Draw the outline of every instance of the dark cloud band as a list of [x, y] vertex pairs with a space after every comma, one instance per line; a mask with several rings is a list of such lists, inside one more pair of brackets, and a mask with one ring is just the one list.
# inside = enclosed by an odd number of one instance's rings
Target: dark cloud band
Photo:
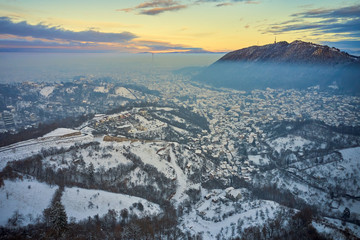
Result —
[[267, 32], [278, 34], [278, 33], [291, 32], [305, 30], [312, 30], [317, 33], [333, 33], [344, 34], [344, 36], [349, 36], [360, 33], [360, 5], [355, 5], [355, 6], [339, 8], [340, 9], [317, 9], [304, 12], [298, 13], [290, 15], [295, 18], [291, 21], [275, 24], [271, 25]]
[[34, 25], [29, 24], [25, 21], [16, 23], [12, 21], [7, 17], [0, 17], [0, 34], [9, 34], [24, 37], [30, 37], [48, 39], [52, 40], [55, 39], [60, 39], [70, 41], [76, 41], [99, 42], [124, 42], [129, 41], [137, 37], [137, 36], [129, 32], [115, 33], [108, 33], [93, 31], [92, 30], [76, 32], [56, 27], [51, 27], [42, 24]]
[[266, 33], [278, 34], [285, 33], [300, 32], [305, 31], [314, 36], [320, 36], [326, 34], [332, 34], [332, 35], [343, 39], [347, 39], [346, 41], [322, 42], [323, 43], [332, 43], [328, 45], [338, 47], [354, 54], [358, 54], [359, 52], [360, 25], [360, 5], [356, 5], [352, 6], [348, 6], [336, 9], [315, 9], [290, 15], [293, 19], [289, 21], [273, 24], [263, 32]]

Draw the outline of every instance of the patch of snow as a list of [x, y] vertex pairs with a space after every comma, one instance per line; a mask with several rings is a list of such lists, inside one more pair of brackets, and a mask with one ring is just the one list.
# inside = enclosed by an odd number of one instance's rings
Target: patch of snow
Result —
[[320, 89], [320, 85], [316, 85], [314, 86], [308, 87], [308, 89], [319, 90]]
[[45, 87], [40, 90], [40, 94], [45, 97], [47, 97], [52, 93], [55, 88], [54, 86], [48, 86], [46, 87]]
[[259, 165], [266, 165], [270, 163], [270, 160], [266, 157], [261, 157], [261, 155], [248, 155], [249, 161], [251, 161], [254, 163], [252, 164]]
[[156, 110], [171, 111], [175, 109], [168, 107], [156, 107]]
[[115, 94], [121, 96], [125, 98], [132, 99], [136, 99], [136, 97], [126, 88], [122, 87], [118, 87], [117, 89], [116, 87]]
[[97, 86], [96, 88], [95, 86], [94, 92], [107, 93], [108, 93], [109, 90], [103, 86]]
[[185, 130], [174, 126], [170, 126], [177, 132], [185, 135], [188, 134], [189, 134], [188, 131]]

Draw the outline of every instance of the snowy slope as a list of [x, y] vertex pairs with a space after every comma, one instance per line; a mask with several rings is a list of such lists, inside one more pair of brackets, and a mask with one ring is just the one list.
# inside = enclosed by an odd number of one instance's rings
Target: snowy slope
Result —
[[336, 186], [341, 187], [348, 194], [354, 196], [360, 196], [360, 187], [357, 181], [360, 179], [360, 171], [359, 173], [360, 165], [359, 159], [360, 155], [360, 147], [354, 148], [344, 149], [339, 151], [344, 159], [338, 159], [329, 155], [324, 157], [323, 163], [314, 164], [314, 166], [309, 167], [299, 173], [306, 174], [309, 176], [313, 176], [319, 179], [317, 183], [325, 188], [335, 189]]
[[[342, 155], [345, 162], [351, 162], [358, 163], [360, 158], [360, 147], [355, 147], [357, 148], [352, 148], [344, 149], [339, 151]], [[349, 168], [353, 168], [355, 166], [349, 166]], [[349, 170], [348, 168], [347, 170]]]
[[314, 144], [313, 143], [313, 142], [298, 136], [289, 135], [286, 137], [280, 137], [268, 143], [273, 148], [278, 152], [282, 151], [281, 150], [281, 149], [288, 150], [286, 149], [295, 150], [301, 150], [305, 148], [307, 144], [308, 145]]
[[[246, 199], [239, 199], [238, 202], [233, 202], [226, 199], [224, 190], [216, 189], [210, 192], [206, 191], [203, 191], [201, 200], [195, 205], [195, 209], [183, 217], [180, 226], [185, 230], [189, 230], [194, 234], [202, 232], [204, 239], [217, 239], [216, 237], [219, 233], [228, 238], [234, 237], [238, 234], [236, 229], [234, 233], [232, 230], [237, 228], [244, 229], [253, 226], [260, 226], [265, 223], [266, 220], [274, 218], [277, 212], [283, 209], [280, 205], [272, 201], [256, 200], [250, 201]], [[208, 199], [204, 199], [205, 196], [210, 194], [212, 196]], [[245, 196], [246, 194], [247, 190], [240, 190]], [[241, 226], [238, 225], [241, 221]]]
[[51, 132], [44, 135], [43, 137], [48, 137], [63, 136], [68, 134], [72, 134], [78, 132], [79, 132], [79, 131], [67, 128], [58, 128]]
[[0, 171], [6, 166], [7, 162], [26, 158], [36, 154], [40, 153], [42, 149], [48, 149], [52, 147], [61, 148], [67, 148], [71, 147], [75, 143], [84, 143], [93, 141], [93, 138], [91, 136], [83, 135], [75, 135], [77, 136], [65, 137], [51, 137], [34, 139], [26, 141], [20, 142], [4, 147], [0, 147]]
[[115, 94], [121, 96], [125, 98], [132, 99], [136, 99], [136, 97], [126, 88], [122, 87], [118, 87], [117, 89], [116, 87]]
[[344, 226], [342, 225], [340, 220], [336, 219], [326, 218], [325, 217], [323, 221], [313, 221], [312, 224], [316, 230], [320, 233], [325, 234], [327, 234], [333, 238], [331, 239], [343, 240], [348, 240], [348, 236], [342, 231], [348, 231], [355, 235], [356, 236], [360, 236], [360, 227], [354, 224], [348, 223]]
[[23, 215], [24, 219], [21, 225], [26, 225], [30, 223], [35, 221], [38, 216], [42, 216], [42, 212], [45, 208], [49, 207], [52, 197], [58, 187], [52, 186], [52, 187], [44, 183], [41, 183], [33, 179], [24, 179], [23, 181], [19, 180], [13, 181], [5, 180], [4, 183], [6, 185], [0, 188], [0, 225], [4, 226], [15, 211], [19, 211], [19, 213]]
[[[63, 195], [61, 200], [65, 208], [68, 218], [75, 218], [76, 220], [80, 220], [97, 215], [102, 216], [108, 212], [108, 210], [115, 210], [119, 214], [122, 209], [128, 209], [130, 214], [133, 213], [139, 216], [157, 215], [161, 212], [159, 205], [150, 202], [144, 199], [132, 196], [121, 194], [114, 193], [98, 190], [91, 190], [80, 188], [74, 187], [72, 188], [65, 188]], [[131, 211], [130, 208], [133, 204], [140, 202], [144, 207], [143, 212], [135, 208]]]
[[53, 156], [46, 157], [42, 162], [46, 165], [51, 165], [55, 169], [65, 168], [69, 168], [74, 161], [78, 161], [80, 158], [84, 161], [86, 168], [92, 163], [95, 170], [102, 168], [105, 170], [115, 167], [121, 164], [124, 165], [132, 164], [132, 162], [125, 157], [123, 155], [124, 150], [122, 146], [131, 144], [128, 142], [118, 143], [114, 142], [100, 142], [98, 151], [92, 148], [78, 149], [66, 153]]
[[[161, 156], [161, 153], [169, 149], [168, 144], [164, 142], [146, 143], [137, 142], [132, 144], [131, 148], [131, 152], [135, 153], [138, 157], [139, 156], [144, 163], [147, 164], [154, 166], [159, 171], [165, 174], [166, 177], [172, 179], [176, 178], [176, 174], [175, 169], [174, 169], [172, 164], [168, 162], [165, 158]], [[163, 150], [161, 152], [161, 149], [165, 149]]]

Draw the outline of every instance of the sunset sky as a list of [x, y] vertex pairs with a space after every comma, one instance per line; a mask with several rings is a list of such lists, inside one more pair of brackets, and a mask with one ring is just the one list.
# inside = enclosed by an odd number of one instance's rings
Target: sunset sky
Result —
[[218, 52], [226, 52], [253, 45], [262, 45], [274, 42], [275, 36], [278, 41], [286, 41], [291, 42], [298, 39], [336, 47], [356, 55], [360, 55], [360, 0], [353, 1], [323, 0], [159, 0], [152, 1], [136, 0], [73, 0], [50, 1], [46, 0], [0, 0], [0, 51], [83, 52]]

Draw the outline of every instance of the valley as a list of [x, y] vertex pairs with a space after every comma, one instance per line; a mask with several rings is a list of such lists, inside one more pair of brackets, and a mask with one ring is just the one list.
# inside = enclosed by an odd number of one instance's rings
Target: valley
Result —
[[[149, 89], [155, 89], [162, 93], [157, 101], [144, 101], [130, 102], [112, 113], [98, 113], [74, 128], [59, 128], [41, 137], [2, 147], [0, 153], [2, 189], [0, 194], [2, 201], [1, 211], [6, 211], [1, 221], [2, 226], [13, 227], [25, 227], [29, 224], [42, 224], [43, 212], [57, 195], [63, 205], [71, 224], [85, 226], [85, 219], [106, 219], [112, 216], [115, 225], [138, 229], [138, 237], [144, 237], [147, 232], [137, 219], [167, 219], [169, 213], [174, 221], [162, 231], [152, 233], [154, 238], [163, 237], [171, 238], [171, 231], [178, 237], [191, 236], [206, 239], [232, 238], [236, 236], [249, 240], [253, 235], [291, 236], [296, 228], [293, 221], [306, 211], [312, 227], [320, 234], [341, 239], [355, 238], [360, 235], [359, 218], [360, 211], [359, 192], [360, 164], [358, 160], [360, 155], [359, 116], [359, 98], [355, 96], [332, 95], [314, 88], [300, 91], [296, 90], [267, 89], [248, 92], [197, 85], [191, 81], [175, 75], [169, 83], [157, 79], [145, 86]], [[42, 205], [27, 203], [37, 191], [46, 191], [42, 195]], [[34, 206], [28, 210], [16, 205], [18, 201]], [[350, 211], [350, 216], [344, 217], [345, 208]], [[276, 224], [283, 225], [282, 230], [276, 229]], [[318, 102], [327, 103], [323, 108]]]

